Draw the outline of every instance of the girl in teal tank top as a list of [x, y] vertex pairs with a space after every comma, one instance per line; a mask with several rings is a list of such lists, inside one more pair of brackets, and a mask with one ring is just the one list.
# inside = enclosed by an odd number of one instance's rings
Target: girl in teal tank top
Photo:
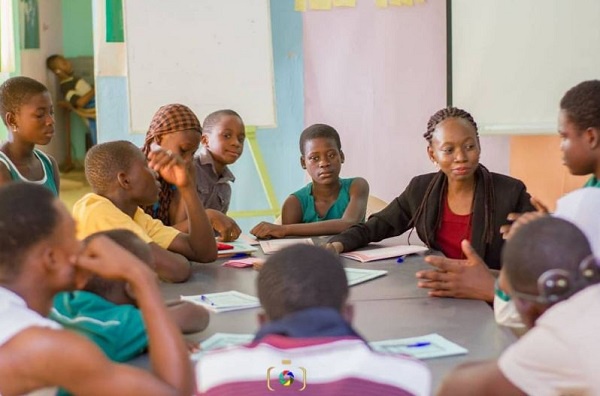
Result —
[[9, 140], [0, 146], [0, 185], [13, 181], [20, 181], [43, 185], [58, 196], [60, 180], [58, 174], [58, 167], [55, 160], [50, 156], [35, 148], [36, 145], [47, 145], [51, 140], [54, 134], [54, 114], [51, 96], [46, 87], [37, 81], [27, 77], [13, 77], [3, 83], [0, 87], [0, 114], [8, 129], [9, 135]]
[[263, 222], [254, 227], [250, 232], [259, 238], [279, 238], [289, 236], [305, 236], [338, 234], [354, 224], [364, 221], [369, 192], [369, 187], [367, 181], [360, 177], [343, 179], [339, 177], [341, 166], [345, 159], [344, 154], [341, 149], [341, 142], [337, 131], [330, 126], [323, 124], [316, 124], [309, 127], [302, 132], [300, 139], [301, 165], [311, 176], [312, 182], [289, 196], [282, 207], [282, 225]]

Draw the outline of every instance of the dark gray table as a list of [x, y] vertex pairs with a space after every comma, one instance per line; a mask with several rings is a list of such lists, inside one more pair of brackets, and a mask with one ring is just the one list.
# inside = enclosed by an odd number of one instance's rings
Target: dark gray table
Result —
[[[401, 264], [392, 259], [368, 263], [361, 263], [347, 259], [342, 259], [346, 267], [381, 269], [388, 270], [387, 276], [351, 287], [350, 301], [354, 306], [355, 314], [354, 327], [369, 341], [409, 337], [437, 333], [469, 349], [468, 355], [427, 360], [427, 365], [432, 369], [434, 390], [445, 374], [455, 366], [466, 361], [496, 358], [515, 339], [510, 331], [496, 325], [491, 307], [482, 301], [434, 298], [428, 297], [426, 291], [417, 287], [415, 272], [428, 267], [421, 256], [409, 256]], [[166, 299], [176, 299], [181, 296], [231, 290], [256, 295], [255, 286], [257, 272], [250, 268], [239, 269], [220, 266], [226, 259], [222, 259], [215, 263], [194, 265], [192, 278], [186, 284], [162, 284], [161, 289]], [[211, 314], [210, 326], [202, 332], [189, 335], [190, 340], [202, 341], [217, 332], [242, 333], [254, 333], [258, 328], [257, 309]], [[144, 365], [144, 358], [135, 360], [134, 364]]]

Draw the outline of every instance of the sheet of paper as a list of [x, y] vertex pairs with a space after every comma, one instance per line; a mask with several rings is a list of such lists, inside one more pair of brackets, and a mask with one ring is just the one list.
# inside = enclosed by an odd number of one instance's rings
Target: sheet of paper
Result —
[[215, 333], [210, 337], [202, 342], [200, 346], [204, 351], [208, 351], [212, 350], [219, 349], [231, 346], [241, 345], [249, 343], [254, 339], [254, 334], [221, 333]]
[[384, 353], [401, 354], [409, 355], [419, 359], [429, 359], [441, 357], [459, 355], [468, 353], [467, 349], [457, 344], [450, 341], [436, 333], [416, 337], [370, 342], [369, 345], [376, 351]]
[[408, 5], [406, 6], [411, 6], [414, 4], [413, 0], [389, 0], [389, 4], [392, 5], [399, 6]]
[[259, 241], [252, 235], [250, 235], [242, 233], [235, 242], [239, 242], [246, 243], [246, 244], [254, 246], [255, 245], [259, 245]]
[[361, 283], [386, 275], [388, 271], [384, 270], [359, 269], [356, 268], [345, 268], [345, 270], [348, 282], [348, 286], [352, 286]]
[[281, 239], [261, 240], [260, 245], [262, 249], [264, 254], [272, 254], [286, 247], [291, 246], [297, 244], [305, 244], [314, 245], [313, 241], [309, 238], [291, 239]]
[[230, 291], [215, 293], [210, 293], [199, 295], [181, 296], [182, 300], [190, 301], [196, 304], [201, 305], [212, 311], [217, 313], [222, 312], [237, 310], [259, 307], [260, 305], [258, 298], [234, 290]]
[[303, 12], [306, 11], [306, 0], [295, 0], [295, 11]]
[[356, 0], [333, 0], [333, 6], [338, 7], [355, 7], [356, 5]]
[[215, 333], [207, 339], [200, 343], [201, 350], [194, 353], [190, 356], [192, 360], [196, 361], [202, 357], [206, 352], [218, 349], [247, 344], [253, 341], [255, 335], [251, 334], [223, 333]]
[[375, 0], [376, 6], [379, 8], [384, 8], [388, 7], [388, 0]]
[[310, 8], [313, 10], [330, 10], [332, 5], [332, 0], [309, 0]]

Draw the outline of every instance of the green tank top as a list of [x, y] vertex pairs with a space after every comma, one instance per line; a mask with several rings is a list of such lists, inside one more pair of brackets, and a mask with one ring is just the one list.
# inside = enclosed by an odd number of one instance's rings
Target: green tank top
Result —
[[337, 219], [341, 219], [349, 203], [350, 199], [349, 190], [354, 178], [348, 178], [346, 179], [340, 179], [341, 186], [338, 197], [329, 209], [325, 216], [321, 218], [316, 211], [315, 207], [314, 198], [312, 194], [312, 182], [292, 194], [299, 200], [303, 212], [302, 221], [304, 223], [309, 223], [327, 220]]
[[585, 187], [594, 187], [599, 188], [600, 186], [600, 180], [598, 179], [594, 176], [592, 176], [586, 183], [584, 186]]
[[42, 185], [49, 189], [56, 196], [58, 196], [58, 192], [54, 175], [54, 171], [51, 160], [45, 153], [38, 149], [34, 149], [34, 154], [41, 164], [44, 172], [44, 177], [40, 180], [30, 180], [21, 175], [14, 163], [10, 160], [6, 154], [0, 151], [0, 161], [8, 168], [12, 180], [20, 181]]

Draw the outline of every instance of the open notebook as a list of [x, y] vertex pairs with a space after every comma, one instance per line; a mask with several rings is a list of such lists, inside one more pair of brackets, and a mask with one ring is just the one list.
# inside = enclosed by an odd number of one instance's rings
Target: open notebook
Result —
[[349, 252], [341, 253], [340, 256], [362, 262], [367, 262], [386, 259], [396, 257], [422, 252], [429, 250], [427, 247], [415, 245], [399, 245], [388, 247], [370, 245], [365, 248]]
[[345, 270], [348, 282], [348, 286], [352, 286], [361, 283], [386, 275], [388, 271], [384, 270], [361, 269], [353, 268], [345, 268]]
[[314, 244], [311, 238], [287, 238], [283, 239], [260, 240], [260, 245], [262, 249], [264, 254], [273, 254], [286, 247], [298, 244], [305, 244], [314, 245]]
[[450, 341], [437, 333], [430, 334], [416, 337], [370, 342], [369, 344], [373, 350], [383, 353], [400, 354], [405, 354], [410, 355], [418, 359], [427, 359], [465, 354], [469, 352], [467, 349], [455, 343]]
[[189, 301], [202, 306], [216, 313], [260, 307], [259, 299], [256, 297], [232, 290], [232, 291], [214, 293], [210, 293], [199, 295], [181, 296], [181, 300]]

